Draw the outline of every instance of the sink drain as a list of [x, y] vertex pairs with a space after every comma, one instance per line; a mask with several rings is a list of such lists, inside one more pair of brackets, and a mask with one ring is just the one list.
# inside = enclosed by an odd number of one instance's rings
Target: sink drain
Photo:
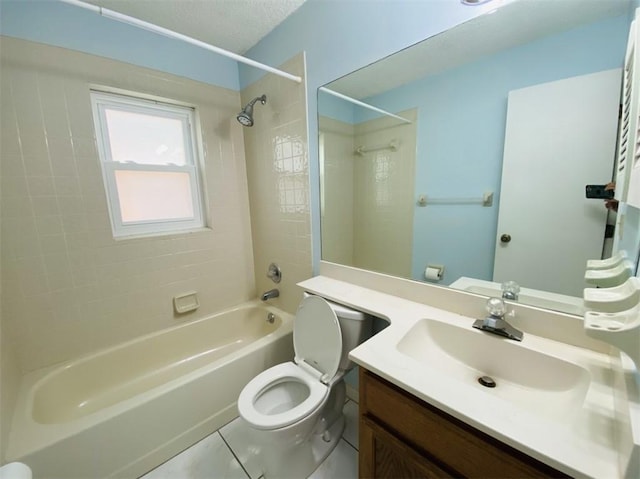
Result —
[[489, 388], [494, 388], [496, 387], [496, 383], [491, 377], [487, 376], [482, 376], [478, 378], [478, 382], [482, 385]]

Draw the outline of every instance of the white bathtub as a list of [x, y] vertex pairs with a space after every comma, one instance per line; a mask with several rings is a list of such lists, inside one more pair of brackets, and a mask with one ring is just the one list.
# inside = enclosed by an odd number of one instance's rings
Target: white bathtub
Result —
[[[293, 359], [292, 338], [293, 316], [258, 302], [250, 302], [206, 318], [139, 338], [47, 370], [28, 374], [22, 380], [7, 453], [7, 460], [24, 462], [30, 466], [36, 478], [72, 478], [137, 477], [219, 428], [237, 415], [236, 400], [241, 390], [250, 379], [272, 365]], [[275, 314], [274, 324], [267, 321], [268, 313]]]

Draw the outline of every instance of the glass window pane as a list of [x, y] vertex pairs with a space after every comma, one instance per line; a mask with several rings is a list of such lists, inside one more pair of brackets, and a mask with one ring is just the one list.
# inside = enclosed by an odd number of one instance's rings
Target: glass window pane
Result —
[[186, 165], [186, 159], [183, 123], [181, 119], [121, 110], [105, 107], [105, 114], [108, 127], [109, 142], [111, 150], [111, 160], [118, 162], [133, 162], [141, 164], [154, 164], [165, 165], [169, 164]]
[[123, 223], [142, 221], [151, 221], [185, 219], [189, 219], [194, 217], [190, 179], [190, 175], [185, 172], [165, 172], [122, 170], [115, 170], [115, 176]]

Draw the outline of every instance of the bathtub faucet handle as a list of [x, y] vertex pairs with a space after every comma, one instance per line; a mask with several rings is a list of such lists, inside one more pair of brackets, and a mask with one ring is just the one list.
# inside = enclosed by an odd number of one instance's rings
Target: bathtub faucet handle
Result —
[[270, 263], [268, 267], [267, 273], [267, 277], [271, 279], [274, 283], [280, 283], [280, 282], [282, 278], [282, 272], [278, 265], [274, 263]]

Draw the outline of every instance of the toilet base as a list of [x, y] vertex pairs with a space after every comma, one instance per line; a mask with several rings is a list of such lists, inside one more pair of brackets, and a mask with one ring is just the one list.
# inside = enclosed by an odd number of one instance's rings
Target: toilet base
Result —
[[309, 477], [335, 448], [341, 437], [345, 427], [345, 418], [341, 415], [328, 430], [321, 434], [313, 434], [309, 439], [281, 454], [269, 454], [262, 451], [264, 479], [299, 479]]

